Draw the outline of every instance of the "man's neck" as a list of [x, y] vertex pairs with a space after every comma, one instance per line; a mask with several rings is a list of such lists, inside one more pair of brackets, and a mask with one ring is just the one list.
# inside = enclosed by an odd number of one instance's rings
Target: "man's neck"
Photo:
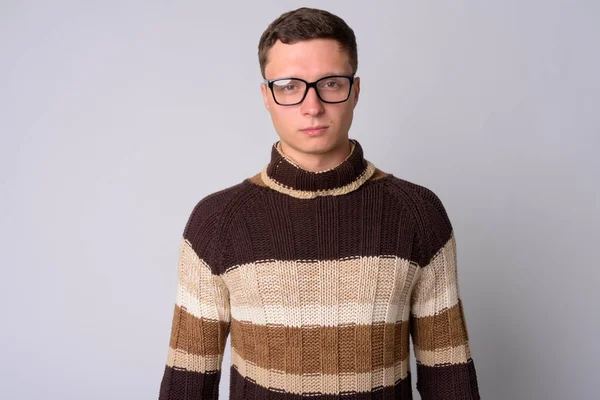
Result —
[[299, 166], [307, 171], [316, 172], [327, 170], [335, 167], [342, 163], [350, 154], [352, 147], [350, 140], [346, 140], [344, 145], [338, 146], [329, 152], [316, 154], [314, 153], [307, 153], [296, 151], [281, 140], [279, 146], [280, 152]]

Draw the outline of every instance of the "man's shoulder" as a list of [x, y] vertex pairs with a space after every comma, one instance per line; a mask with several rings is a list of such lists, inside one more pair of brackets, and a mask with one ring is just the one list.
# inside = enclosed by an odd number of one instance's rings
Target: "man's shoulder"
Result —
[[202, 216], [206, 218], [213, 217], [227, 212], [227, 211], [235, 202], [243, 202], [251, 188], [245, 180], [236, 184], [219, 189], [208, 194], [196, 201], [195, 207], [192, 211], [192, 215]]
[[421, 256], [419, 261], [421, 265], [426, 265], [436, 252], [444, 246], [453, 235], [453, 227], [446, 209], [443, 202], [438, 194], [434, 190], [427, 186], [405, 179], [394, 176], [388, 177], [390, 184], [390, 191], [396, 198], [400, 202], [411, 211], [416, 225], [417, 233], [420, 238]]
[[416, 202], [415, 205], [421, 205], [427, 203], [435, 207], [439, 207], [441, 204], [441, 199], [431, 188], [422, 184], [403, 178], [402, 178], [390, 173], [386, 177], [390, 184], [388, 185], [391, 193], [406, 201], [411, 201]]
[[249, 189], [249, 185], [244, 181], [212, 192], [197, 200], [189, 216], [183, 232], [183, 237], [191, 246], [198, 256], [203, 259], [211, 265], [216, 265], [218, 261], [218, 244], [223, 242], [224, 238], [223, 234], [225, 222], [228, 220], [227, 215], [235, 212], [248, 196], [246, 195]]

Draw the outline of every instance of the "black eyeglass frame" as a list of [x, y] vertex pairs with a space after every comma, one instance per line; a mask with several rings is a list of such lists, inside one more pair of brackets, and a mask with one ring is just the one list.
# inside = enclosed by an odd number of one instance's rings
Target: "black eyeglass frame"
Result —
[[[313, 87], [319, 99], [323, 102], [329, 104], [337, 104], [342, 103], [348, 100], [350, 96], [352, 87], [355, 77], [354, 75], [333, 75], [321, 78], [313, 82], [309, 82], [303, 79], [291, 77], [287, 78], [280, 78], [271, 80], [263, 79], [263, 82], [267, 85], [270, 90], [272, 94], [273, 99], [276, 104], [283, 106], [292, 106], [297, 105], [303, 102], [310, 88]], [[300, 101], [292, 104], [283, 104], [278, 102], [274, 94], [273, 90], [273, 86], [274, 82], [281, 80], [297, 80], [305, 83], [306, 86], [305, 91]], [[350, 83], [347, 97], [343, 100], [339, 101], [326, 101], [321, 97], [317, 88], [317, 84], [321, 81], [326, 79], [330, 79], [332, 78], [346, 78], [350, 80]]]

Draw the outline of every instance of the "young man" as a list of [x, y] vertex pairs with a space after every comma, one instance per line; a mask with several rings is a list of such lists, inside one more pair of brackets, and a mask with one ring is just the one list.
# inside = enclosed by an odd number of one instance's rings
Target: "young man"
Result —
[[270, 160], [262, 171], [234, 186], [215, 192], [200, 200], [191, 213], [180, 242], [178, 294], [172, 324], [169, 353], [160, 390], [160, 400], [217, 399], [225, 342], [231, 332], [230, 399], [340, 399], [345, 398], [412, 399], [409, 340], [412, 336], [417, 364], [417, 387], [423, 399], [480, 399], [457, 280], [456, 247], [452, 226], [440, 199], [429, 189], [382, 171], [365, 158], [360, 143], [348, 136], [361, 84], [357, 76], [357, 49], [354, 33], [341, 18], [321, 10], [303, 8], [280, 15], [266, 30], [259, 41], [259, 60], [264, 81], [261, 85], [262, 97], [280, 139], [271, 147]]

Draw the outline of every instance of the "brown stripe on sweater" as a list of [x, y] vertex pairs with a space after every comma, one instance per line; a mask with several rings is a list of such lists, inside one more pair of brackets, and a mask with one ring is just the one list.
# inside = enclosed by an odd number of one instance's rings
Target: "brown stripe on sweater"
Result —
[[388, 368], [380, 368], [369, 372], [359, 373], [326, 374], [318, 373], [289, 374], [275, 369], [266, 369], [242, 358], [236, 351], [232, 348], [232, 364], [237, 370], [240, 375], [262, 387], [266, 387], [276, 391], [285, 391], [291, 394], [328, 394], [368, 392], [381, 387], [391, 387], [400, 380], [406, 378], [409, 374], [409, 359], [397, 360], [395, 364]]
[[411, 319], [411, 329], [414, 340], [414, 344], [423, 350], [433, 350], [456, 346], [465, 344], [468, 340], [468, 335], [464, 322], [464, 315], [460, 298], [458, 304], [434, 316]]
[[267, 326], [238, 321], [232, 318], [231, 327], [231, 347], [244, 359], [262, 368], [279, 370], [290, 374], [313, 373], [335, 374], [340, 373], [365, 373], [376, 369], [392, 367], [397, 360], [408, 357], [409, 349], [409, 328], [407, 323], [339, 326], [331, 327], [295, 327]]
[[172, 329], [170, 339], [170, 347], [196, 355], [209, 356], [213, 356], [223, 352], [226, 344], [227, 335], [229, 334], [229, 325], [227, 322], [195, 317], [179, 306], [175, 305], [172, 324], [179, 329]]

